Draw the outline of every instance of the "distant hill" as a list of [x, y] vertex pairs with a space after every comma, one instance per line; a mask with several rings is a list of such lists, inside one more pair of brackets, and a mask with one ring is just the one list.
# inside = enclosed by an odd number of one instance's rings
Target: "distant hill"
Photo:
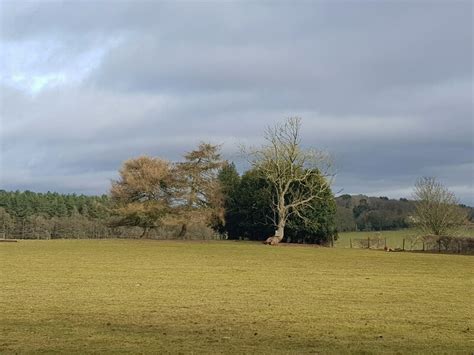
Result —
[[[336, 197], [337, 210], [336, 217], [337, 226], [339, 231], [372, 230], [394, 230], [409, 227], [409, 216], [412, 215], [415, 209], [415, 202], [404, 198], [396, 199], [390, 199], [387, 197], [371, 197], [364, 195], [350, 195], [347, 194]], [[464, 205], [460, 205], [466, 209], [470, 220], [473, 221], [474, 215], [474, 208]]]

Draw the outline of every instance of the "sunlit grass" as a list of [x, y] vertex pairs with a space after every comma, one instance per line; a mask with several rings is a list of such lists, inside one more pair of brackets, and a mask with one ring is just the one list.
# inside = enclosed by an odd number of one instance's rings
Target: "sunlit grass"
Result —
[[[339, 233], [338, 239], [335, 243], [335, 247], [344, 248], [350, 248], [351, 240], [354, 248], [359, 246], [357, 240], [365, 240], [368, 238], [374, 240], [378, 238], [384, 243], [386, 238], [387, 243], [387, 247], [394, 249], [397, 248], [402, 248], [403, 244], [403, 239], [405, 239], [405, 246], [406, 250], [410, 250], [412, 248], [415, 250], [421, 250], [422, 246], [421, 239], [415, 239], [421, 235], [419, 231], [415, 229], [400, 229], [402, 230], [386, 231], [371, 231], [349, 232], [345, 232]], [[466, 228], [458, 232], [459, 235], [469, 237], [474, 237], [474, 228]], [[412, 244], [412, 240], [417, 242]]]
[[401, 253], [387, 253], [369, 250], [283, 246], [271, 247], [249, 242], [192, 242], [113, 240], [58, 240], [54, 241], [24, 241], [0, 244], [0, 353], [48, 352], [73, 353], [98, 353], [137, 352], [160, 353], [270, 353], [425, 352], [468, 353], [473, 350], [472, 302], [474, 258], [469, 256]]

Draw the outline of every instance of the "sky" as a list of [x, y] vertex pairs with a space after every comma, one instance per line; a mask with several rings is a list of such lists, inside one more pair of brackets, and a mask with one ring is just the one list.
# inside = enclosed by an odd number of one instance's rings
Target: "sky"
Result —
[[469, 1], [251, 1], [219, 2], [111, 1], [0, 1], [0, 189], [93, 194], [106, 193], [124, 160], [141, 155], [156, 156], [175, 161], [202, 141], [221, 144], [224, 157], [235, 162], [242, 172], [247, 168], [238, 146], [263, 144], [263, 130], [294, 115], [302, 118], [302, 145], [331, 152], [338, 173], [333, 188], [335, 192], [397, 198], [411, 196], [416, 178], [434, 175], [466, 204], [474, 205], [473, 30], [473, 2]]

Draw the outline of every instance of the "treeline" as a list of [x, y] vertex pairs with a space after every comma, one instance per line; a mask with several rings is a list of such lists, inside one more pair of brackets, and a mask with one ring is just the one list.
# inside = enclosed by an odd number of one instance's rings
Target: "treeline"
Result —
[[[114, 209], [111, 225], [119, 227], [138, 227], [142, 229], [141, 237], [152, 237], [163, 232], [164, 228], [168, 231], [175, 231], [174, 238], [187, 239], [196, 235], [198, 229], [200, 234], [210, 236], [210, 232], [204, 233], [206, 227], [214, 232], [217, 238], [232, 239], [263, 240], [275, 235], [278, 224], [281, 219], [277, 216], [276, 185], [272, 183], [262, 168], [254, 167], [240, 176], [233, 164], [221, 159], [219, 146], [202, 143], [194, 150], [184, 155], [182, 162], [171, 162], [160, 158], [142, 157], [131, 159], [125, 162], [119, 172], [119, 179], [113, 182], [110, 195]], [[309, 198], [302, 208], [290, 210], [291, 218], [285, 218], [285, 242], [312, 243], [326, 243], [334, 240], [338, 236], [334, 218], [336, 209], [334, 197], [323, 175], [317, 169], [302, 171], [301, 178], [287, 184], [288, 193], [284, 198], [308, 196], [307, 190], [310, 186], [317, 193], [316, 198]]]
[[76, 238], [87, 237], [97, 238], [110, 236], [113, 231], [107, 226], [107, 221], [110, 216], [110, 200], [107, 195], [97, 196], [90, 196], [71, 194], [66, 195], [52, 192], [44, 193], [37, 193], [29, 191], [19, 192], [21, 191], [9, 192], [0, 189], [0, 236], [12, 238], [33, 238], [44, 239], [72, 237]]
[[[119, 217], [116, 205], [110, 195], [92, 196], [69, 194], [60, 194], [55, 192], [39, 193], [28, 191], [21, 191], [10, 192], [0, 189], [0, 238], [33, 239], [90, 238], [139, 238], [143, 232], [139, 226], [123, 226], [116, 222]], [[190, 224], [186, 238], [206, 239], [221, 238], [217, 233], [206, 225], [194, 222]], [[150, 231], [150, 238], [167, 239], [179, 238], [181, 226], [167, 224]]]
[[[413, 225], [413, 221], [412, 217], [415, 210], [415, 201], [404, 198], [396, 199], [390, 199], [384, 196], [380, 197], [370, 197], [363, 195], [350, 195], [347, 194], [336, 197], [337, 210], [336, 215], [336, 222], [338, 231], [369, 231], [392, 230], [407, 228]], [[469, 219], [472, 223], [474, 216], [474, 208], [464, 205], [460, 206], [466, 210]]]
[[37, 215], [41, 215], [48, 218], [57, 217], [68, 217], [79, 214], [79, 215], [92, 218], [103, 218], [109, 216], [110, 202], [107, 195], [97, 196], [91, 196], [71, 194], [60, 194], [55, 192], [39, 193], [29, 191], [19, 192], [21, 191], [9, 192], [0, 189], [0, 207], [3, 207], [13, 217], [22, 218]]
[[[140, 237], [142, 231], [136, 227], [121, 227], [113, 225], [115, 216], [112, 199], [108, 195], [90, 196], [71, 194], [25, 192], [16, 191], [11, 193], [0, 189], [0, 237], [45, 239], [66, 238]], [[322, 243], [336, 236], [337, 232], [351, 231], [390, 230], [410, 227], [415, 205], [414, 201], [403, 199], [396, 200], [385, 197], [370, 197], [362, 195], [343, 195], [333, 199], [328, 192], [327, 198], [312, 211], [311, 223], [289, 223], [286, 235], [287, 241], [313, 243]], [[189, 226], [188, 236], [195, 235], [199, 238], [219, 238], [261, 240], [275, 232], [271, 219], [271, 199], [269, 186], [256, 171], [249, 170], [240, 176], [232, 163], [220, 170], [219, 177], [222, 187], [225, 221], [212, 230], [201, 224], [193, 224]], [[178, 238], [183, 226], [168, 224], [150, 232], [152, 238]], [[468, 212], [469, 220], [473, 221], [474, 211], [472, 207], [461, 205]]]
[[[208, 239], [212, 238], [262, 240], [275, 234], [276, 217], [272, 207], [274, 203], [272, 185], [258, 169], [254, 168], [240, 175], [233, 164], [221, 159], [217, 146], [202, 144], [197, 149], [185, 155], [182, 162], [172, 163], [158, 158], [140, 157], [126, 161], [119, 172], [120, 178], [112, 183], [110, 194], [101, 196], [65, 195], [56, 193], [14, 192], [0, 191], [0, 237], [39, 239], [72, 238], [143, 237], [169, 239]], [[326, 243], [337, 238], [337, 228], [335, 220], [336, 204], [332, 191], [328, 188], [306, 208], [299, 211], [297, 216], [289, 219], [285, 229], [285, 241], [303, 243]], [[324, 184], [324, 177], [315, 172], [307, 177], [313, 179], [313, 185]], [[295, 185], [291, 187], [295, 192], [303, 187]]]
[[415, 209], [415, 202], [405, 199], [396, 200], [385, 197], [370, 197], [362, 195], [357, 195], [353, 196], [346, 194], [336, 198], [337, 208], [337, 223], [339, 231], [353, 231], [392, 230], [406, 228], [410, 226], [410, 217], [413, 213]]
[[[126, 160], [118, 171], [119, 178], [112, 182], [109, 194], [100, 196], [64, 195], [56, 193], [10, 192], [0, 190], [0, 236], [12, 238], [92, 238], [119, 237], [199, 239], [231, 239], [264, 240], [266, 244], [276, 245], [281, 242], [328, 244], [334, 242], [339, 232], [361, 230], [385, 230], [406, 228], [414, 223], [430, 225], [420, 213], [420, 201], [425, 201], [425, 197], [417, 199], [419, 204], [405, 199], [391, 200], [386, 197], [375, 197], [343, 195], [335, 198], [330, 187], [333, 176], [330, 156], [325, 152], [313, 149], [303, 149], [300, 145], [301, 118], [291, 116], [283, 123], [267, 128], [264, 134], [265, 144], [260, 147], [243, 149], [252, 168], [240, 175], [233, 164], [222, 158], [219, 145], [200, 143], [197, 148], [184, 154], [181, 160], [173, 162], [159, 157], [142, 156]], [[440, 195], [450, 197], [449, 202], [427, 200], [428, 210], [447, 211], [441, 207], [448, 206], [450, 211], [435, 213], [450, 228], [465, 222], [465, 211], [472, 222], [474, 209], [464, 206], [460, 209], [454, 195], [429, 178], [422, 180], [440, 188]], [[456, 223], [446, 223], [445, 214], [456, 216]], [[440, 228], [429, 232], [441, 236]]]

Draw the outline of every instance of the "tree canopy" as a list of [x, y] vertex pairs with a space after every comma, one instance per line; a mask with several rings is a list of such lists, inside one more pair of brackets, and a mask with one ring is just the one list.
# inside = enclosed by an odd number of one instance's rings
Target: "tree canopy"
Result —
[[[274, 232], [274, 225], [273, 210], [271, 206], [273, 198], [272, 193], [273, 185], [256, 169], [252, 169], [244, 173], [239, 180], [235, 167], [231, 165], [220, 176], [225, 194], [226, 223], [224, 228], [230, 239], [246, 238], [252, 240], [264, 240]], [[318, 199], [313, 200], [312, 205], [300, 210], [300, 214], [303, 218], [294, 214], [288, 221], [285, 234], [287, 242], [312, 243], [325, 243], [337, 237], [337, 229], [335, 223], [335, 215], [336, 205], [331, 190], [327, 189], [325, 195]]]
[[297, 117], [290, 117], [284, 123], [268, 127], [264, 134], [266, 144], [260, 147], [247, 149], [246, 154], [250, 163], [268, 182], [271, 186], [272, 201], [270, 205], [273, 212], [273, 224], [277, 229], [274, 239], [275, 244], [284, 239], [285, 227], [289, 219], [294, 216], [302, 220], [308, 219], [306, 215], [301, 212], [313, 206], [315, 200], [322, 199], [330, 188], [332, 173], [330, 172], [331, 160], [327, 153], [317, 149], [304, 149], [301, 144], [301, 119]]

